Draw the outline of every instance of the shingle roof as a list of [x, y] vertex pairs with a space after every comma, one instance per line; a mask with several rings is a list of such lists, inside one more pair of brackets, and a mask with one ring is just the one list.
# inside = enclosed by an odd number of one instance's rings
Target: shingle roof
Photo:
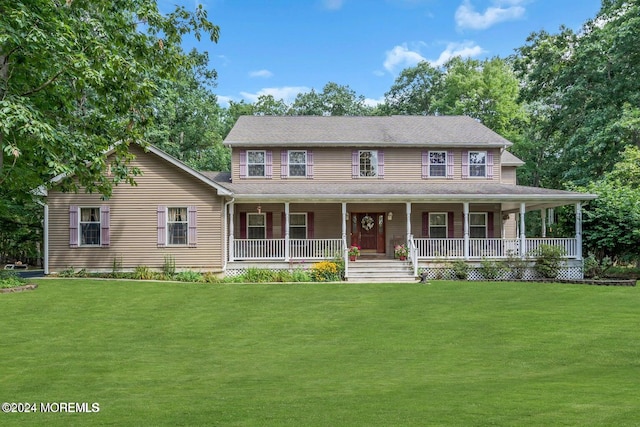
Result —
[[260, 182], [251, 180], [242, 180], [231, 183], [229, 172], [203, 172], [206, 176], [231, 191], [238, 200], [251, 200], [330, 201], [344, 200], [361, 201], [365, 200], [380, 201], [408, 201], [437, 202], [450, 201], [505, 202], [510, 201], [514, 203], [535, 201], [560, 205], [574, 202], [594, 199], [597, 195], [508, 184], [463, 182], [447, 183], [436, 183], [422, 182], [418, 183], [386, 182], [377, 179], [357, 180], [353, 182], [339, 182], [315, 183], [308, 180], [275, 181], [271, 183]]
[[469, 116], [241, 116], [225, 140], [225, 144], [231, 146], [291, 146], [296, 145], [319, 146], [350, 145], [385, 146], [393, 145], [418, 146], [468, 146], [501, 147], [513, 145], [512, 143]]

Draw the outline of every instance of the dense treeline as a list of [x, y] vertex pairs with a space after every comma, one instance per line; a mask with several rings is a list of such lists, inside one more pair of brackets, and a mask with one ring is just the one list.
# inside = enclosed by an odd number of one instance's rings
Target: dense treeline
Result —
[[[403, 70], [386, 93], [383, 102], [372, 107], [348, 86], [329, 81], [322, 89], [299, 94], [290, 105], [272, 96], [260, 96], [255, 103], [233, 102], [226, 108], [219, 107], [215, 93], [216, 71], [207, 68], [208, 55], [180, 49], [181, 37], [189, 31], [217, 40], [219, 28], [209, 21], [203, 8], [191, 14], [180, 8], [168, 15], [159, 14], [155, 0], [133, 2], [87, 1], [32, 2], [26, 0], [0, 5], [0, 158], [0, 258], [36, 252], [37, 207], [33, 205], [30, 191], [62, 172], [78, 177], [80, 183], [109, 197], [111, 183], [102, 173], [109, 167], [116, 184], [133, 183], [137, 171], [129, 165], [128, 144], [152, 143], [193, 167], [202, 170], [229, 170], [230, 155], [222, 142], [240, 115], [316, 115], [463, 114], [472, 116], [515, 143], [511, 151], [526, 162], [517, 175], [520, 184], [563, 189], [582, 189], [602, 195], [585, 210], [585, 243], [587, 251], [622, 262], [640, 258], [640, 203], [638, 182], [640, 131], [640, 7], [635, 1], [603, 0], [601, 11], [576, 32], [562, 26], [557, 33], [534, 32], [511, 57], [481, 60], [454, 58], [440, 68], [424, 62]], [[99, 154], [119, 141], [113, 164], [107, 165]], [[145, 32], [136, 25], [145, 21]]]

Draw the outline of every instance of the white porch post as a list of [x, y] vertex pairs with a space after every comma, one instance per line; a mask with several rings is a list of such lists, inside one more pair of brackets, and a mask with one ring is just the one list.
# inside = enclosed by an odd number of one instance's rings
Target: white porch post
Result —
[[284, 206], [285, 210], [285, 223], [281, 225], [286, 228], [285, 229], [285, 261], [289, 262], [290, 258], [290, 236], [289, 232], [290, 212], [290, 206], [289, 202], [285, 202]]
[[347, 206], [346, 202], [342, 202], [341, 205], [342, 213], [341, 218], [342, 216], [342, 228], [341, 228], [343, 247], [343, 253], [345, 273], [345, 278], [348, 278], [348, 264], [349, 266], [348, 257], [347, 234]]
[[576, 257], [578, 260], [582, 260], [582, 209], [581, 204], [579, 201], [575, 206], [575, 210], [576, 218], [575, 222], [576, 236]]
[[521, 258], [525, 258], [526, 252], [526, 239], [525, 220], [526, 205], [523, 201], [520, 205], [520, 254], [519, 254]]
[[233, 261], [234, 259], [234, 203], [230, 203], [232, 204], [229, 204], [229, 235], [229, 261]]
[[542, 208], [540, 212], [541, 216], [541, 224], [542, 232], [541, 234], [544, 239], [546, 236], [546, 209]]
[[408, 243], [411, 239], [411, 212], [412, 208], [411, 206], [411, 202], [406, 202], [406, 241], [407, 245]]
[[468, 260], [470, 256], [470, 245], [469, 222], [469, 202], [463, 202], [463, 229], [464, 247], [463, 252], [464, 250], [464, 260]]

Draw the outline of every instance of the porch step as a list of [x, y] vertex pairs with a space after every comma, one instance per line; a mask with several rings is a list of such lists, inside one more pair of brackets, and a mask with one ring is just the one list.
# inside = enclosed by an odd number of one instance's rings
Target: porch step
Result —
[[418, 281], [413, 274], [413, 269], [410, 263], [406, 261], [383, 259], [385, 260], [371, 260], [359, 259], [355, 262], [349, 262], [348, 267], [348, 281], [354, 283], [414, 283]]

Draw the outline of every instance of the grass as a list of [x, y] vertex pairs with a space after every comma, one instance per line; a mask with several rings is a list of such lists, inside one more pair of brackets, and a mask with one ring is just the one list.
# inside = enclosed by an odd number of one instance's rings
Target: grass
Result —
[[39, 281], [37, 291], [0, 295], [0, 312], [3, 318], [0, 334], [0, 400], [12, 402], [99, 402], [100, 413], [0, 414], [1, 425], [148, 425], [407, 426], [411, 425], [494, 426], [631, 426], [640, 423], [639, 288], [519, 283], [435, 282], [431, 285], [379, 284], [207, 285], [203, 284], [49, 279]]

